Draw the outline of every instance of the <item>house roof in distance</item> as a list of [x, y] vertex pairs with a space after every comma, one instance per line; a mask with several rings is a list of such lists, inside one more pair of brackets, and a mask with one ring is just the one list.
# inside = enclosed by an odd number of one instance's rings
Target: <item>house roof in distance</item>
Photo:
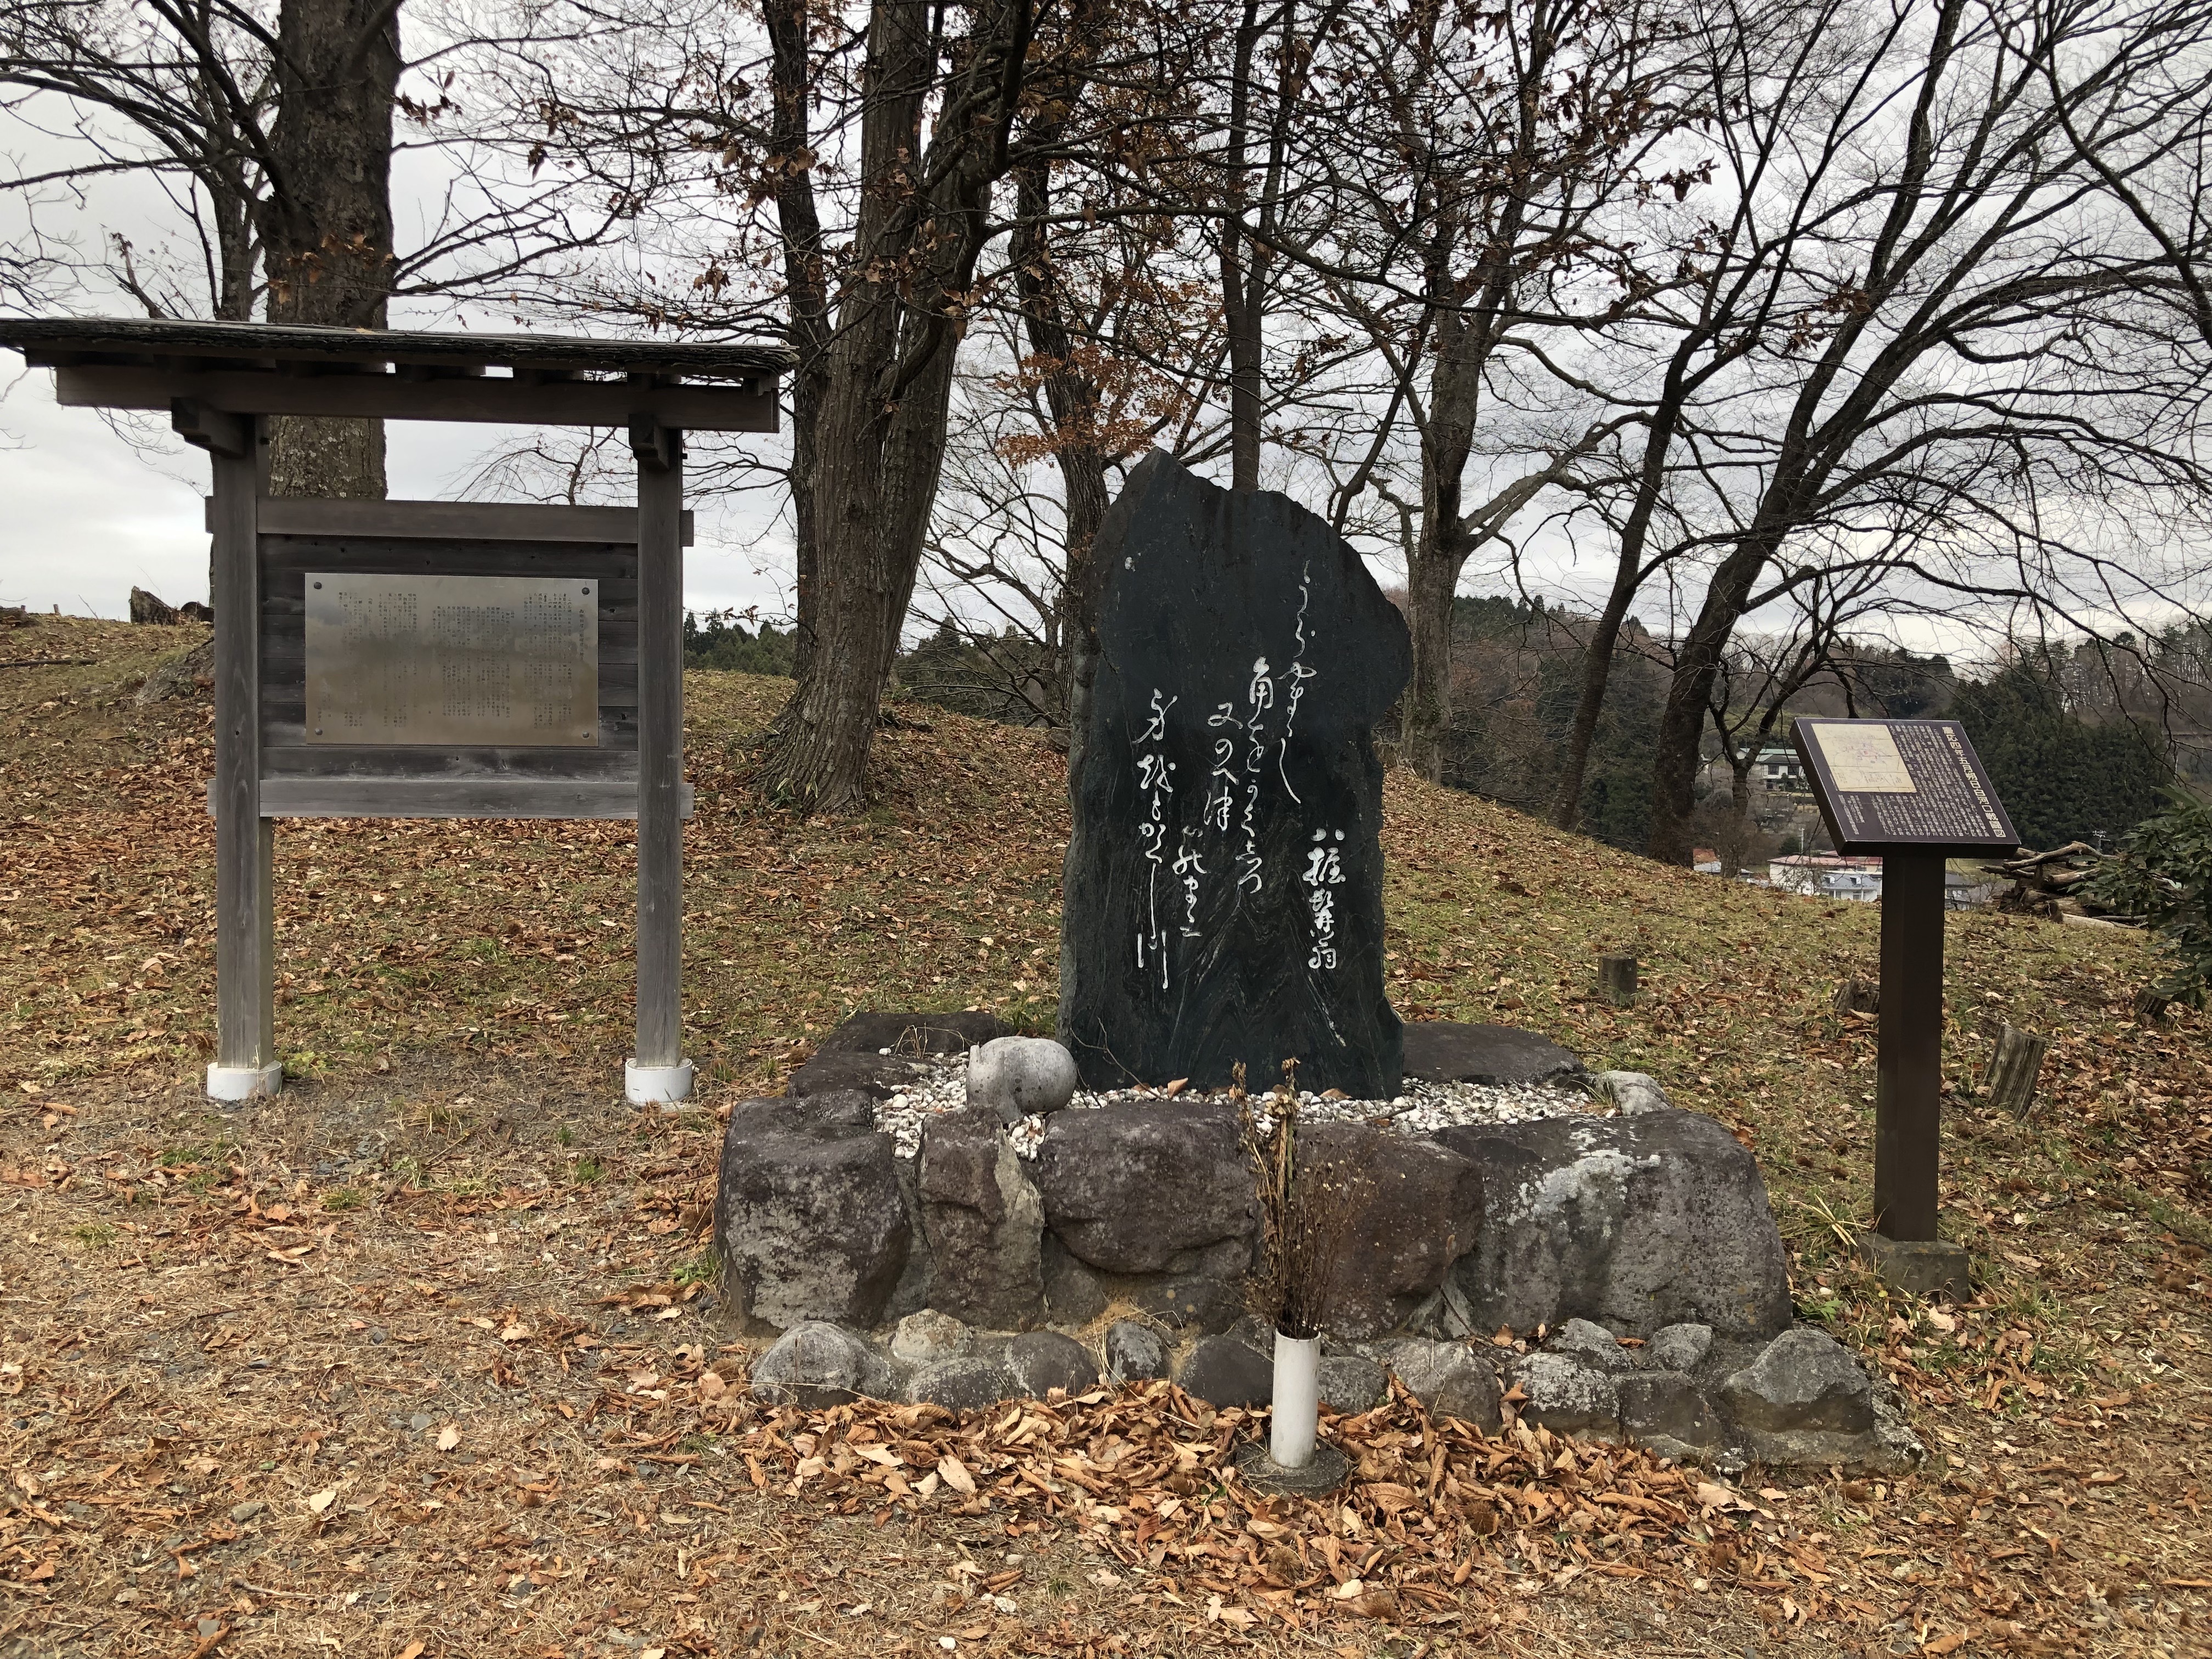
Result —
[[95, 363], [160, 368], [249, 368], [391, 367], [465, 374], [495, 369], [596, 374], [649, 374], [703, 381], [748, 381], [777, 374], [793, 365], [793, 354], [782, 346], [756, 343], [712, 343], [522, 334], [443, 332], [154, 319], [0, 318], [0, 343], [21, 351], [33, 366], [73, 367]]

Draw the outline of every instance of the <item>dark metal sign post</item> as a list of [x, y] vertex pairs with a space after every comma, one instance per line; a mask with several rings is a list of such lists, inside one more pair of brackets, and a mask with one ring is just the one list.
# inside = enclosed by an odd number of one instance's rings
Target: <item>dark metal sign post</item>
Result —
[[1956, 721], [1806, 719], [1796, 720], [1792, 736], [1839, 854], [1880, 856], [1883, 861], [1873, 1229], [1862, 1237], [1862, 1249], [1892, 1287], [1921, 1295], [1962, 1297], [1970, 1291], [1965, 1249], [1941, 1241], [1938, 1227], [1946, 861], [1952, 857], [2012, 852], [2017, 836], [1962, 728]]
[[[633, 817], [638, 822], [637, 1024], [624, 1090], [635, 1103], [687, 1098], [693, 1069], [681, 1054], [682, 820], [690, 811], [682, 757], [683, 431], [774, 431], [777, 376], [792, 361], [781, 348], [148, 320], [0, 319], [0, 342], [54, 372], [62, 404], [168, 411], [177, 432], [212, 455], [213, 603], [215, 616], [217, 1030], [209, 1096], [231, 1101], [276, 1092], [283, 1080], [274, 1030], [273, 837], [277, 817]], [[271, 415], [595, 426], [625, 431], [638, 465], [636, 508], [268, 497], [267, 426]]]

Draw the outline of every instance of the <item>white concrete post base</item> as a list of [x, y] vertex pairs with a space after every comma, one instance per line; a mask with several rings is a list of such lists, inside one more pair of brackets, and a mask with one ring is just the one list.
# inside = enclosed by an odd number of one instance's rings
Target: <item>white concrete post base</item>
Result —
[[625, 1060], [625, 1097], [630, 1103], [638, 1105], [670, 1103], [687, 1100], [691, 1093], [694, 1073], [692, 1063], [686, 1059], [671, 1066], [647, 1066], [631, 1059]]
[[282, 1062], [273, 1062], [259, 1067], [210, 1064], [206, 1075], [206, 1093], [210, 1099], [223, 1102], [237, 1102], [278, 1094], [282, 1086]]

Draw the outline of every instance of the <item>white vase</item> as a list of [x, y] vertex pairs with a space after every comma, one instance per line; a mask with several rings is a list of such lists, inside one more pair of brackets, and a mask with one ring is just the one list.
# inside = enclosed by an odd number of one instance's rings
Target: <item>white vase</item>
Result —
[[1318, 1338], [1291, 1338], [1277, 1333], [1273, 1351], [1273, 1388], [1270, 1455], [1278, 1467], [1292, 1469], [1304, 1468], [1313, 1457], [1316, 1441], [1318, 1397], [1317, 1384]]

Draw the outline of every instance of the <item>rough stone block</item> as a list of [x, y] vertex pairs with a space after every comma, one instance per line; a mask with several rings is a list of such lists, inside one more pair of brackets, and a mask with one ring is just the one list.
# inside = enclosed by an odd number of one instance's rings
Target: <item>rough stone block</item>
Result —
[[1340, 1413], [1354, 1414], [1368, 1411], [1382, 1402], [1388, 1394], [1387, 1374], [1382, 1366], [1371, 1359], [1349, 1354], [1322, 1357], [1316, 1364], [1316, 1380], [1320, 1401], [1327, 1408]]
[[727, 1291], [740, 1311], [783, 1330], [817, 1320], [867, 1328], [881, 1320], [908, 1259], [910, 1236], [890, 1137], [868, 1128], [866, 1099], [848, 1093], [805, 1098], [743, 1102], [733, 1107], [723, 1142], [717, 1193], [717, 1231]]
[[1514, 1368], [1515, 1380], [1528, 1398], [1519, 1405], [1519, 1414], [1527, 1420], [1564, 1433], [1601, 1438], [1619, 1427], [1620, 1401], [1614, 1376], [1573, 1353], [1540, 1352], [1524, 1356]]
[[1765, 1434], [1808, 1431], [1833, 1433], [1864, 1433], [1875, 1426], [1871, 1382], [1853, 1357], [1826, 1333], [1800, 1326], [1780, 1334], [1749, 1365], [1729, 1376], [1720, 1388], [1719, 1402], [1745, 1429]]
[[1043, 1200], [1046, 1224], [1074, 1257], [1111, 1273], [1196, 1273], [1232, 1279], [1249, 1267], [1257, 1237], [1255, 1188], [1233, 1115], [1224, 1106], [1164, 1101], [1117, 1103], [1093, 1110], [1057, 1112], [1048, 1118], [1034, 1164], [1034, 1179]]
[[1109, 1303], [1109, 1293], [1098, 1273], [1069, 1253], [1054, 1235], [1047, 1230], [1041, 1241], [1041, 1261], [1046, 1313], [1054, 1322], [1076, 1326], [1086, 1325], [1104, 1312]]
[[1011, 1033], [1006, 1024], [988, 1011], [971, 1010], [925, 1013], [863, 1011], [848, 1017], [821, 1042], [817, 1054], [839, 1052], [875, 1054], [884, 1049], [908, 1057], [958, 1054]]
[[1139, 1311], [1176, 1328], [1195, 1328], [1208, 1334], [1224, 1332], [1237, 1320], [1244, 1308], [1244, 1294], [1241, 1284], [1200, 1275], [1170, 1275], [1125, 1282], [1123, 1294]]
[[1184, 1391], [1218, 1407], [1266, 1406], [1272, 1399], [1273, 1361], [1232, 1337], [1217, 1335], [1200, 1338], [1186, 1358], [1176, 1380]]
[[1507, 1025], [1437, 1020], [1412, 1022], [1403, 1030], [1405, 1077], [1435, 1083], [1461, 1082], [1487, 1085], [1578, 1084], [1587, 1076], [1583, 1063], [1577, 1055], [1538, 1034]]
[[1526, 1123], [1447, 1128], [1432, 1138], [1475, 1163], [1480, 1173], [1484, 1202], [1480, 1242], [1453, 1270], [1480, 1330], [1504, 1325], [1522, 1332], [1585, 1317], [1618, 1334], [1643, 1336], [1669, 1324], [1696, 1322], [1734, 1335], [1769, 1337], [1787, 1327], [1792, 1316], [1784, 1253], [1762, 1180], [1748, 1151], [1712, 1119], [1673, 1108], [1608, 1119], [1578, 1114]]
[[1104, 1337], [1105, 1373], [1108, 1380], [1119, 1382], [1166, 1377], [1170, 1373], [1168, 1346], [1158, 1331], [1137, 1321], [1120, 1320], [1109, 1326]]
[[1463, 1344], [1409, 1337], [1376, 1346], [1376, 1354], [1432, 1416], [1455, 1418], [1488, 1431], [1501, 1425], [1500, 1384], [1491, 1361]]
[[1643, 1355], [1647, 1363], [1656, 1370], [1687, 1372], [1696, 1370], [1705, 1360], [1714, 1342], [1714, 1333], [1710, 1326], [1686, 1322], [1662, 1328], [1650, 1337]]
[[1552, 1351], [1572, 1354], [1601, 1370], [1616, 1373], [1635, 1370], [1638, 1363], [1634, 1352], [1622, 1347], [1611, 1332], [1589, 1320], [1571, 1318], [1546, 1346]]
[[1662, 1455], [1686, 1461], [1720, 1449], [1728, 1440], [1728, 1430], [1693, 1379], [1678, 1371], [1663, 1370], [1628, 1375], [1616, 1379], [1620, 1425], [1629, 1435]]
[[1074, 1395], [1095, 1387], [1099, 1379], [1098, 1367], [1085, 1347], [1064, 1334], [1050, 1331], [1036, 1331], [1015, 1337], [1007, 1346], [1005, 1363], [1020, 1393], [1041, 1399], [1055, 1388]]
[[908, 1401], [933, 1403], [951, 1410], [962, 1412], [986, 1408], [1021, 1392], [1006, 1365], [987, 1355], [961, 1355], [938, 1359], [918, 1367], [908, 1380], [905, 1394]]
[[1347, 1338], [1367, 1339], [1401, 1329], [1423, 1302], [1440, 1290], [1454, 1261], [1477, 1244], [1481, 1234], [1483, 1194], [1479, 1171], [1470, 1160], [1442, 1146], [1362, 1124], [1318, 1122], [1304, 1127], [1297, 1136], [1303, 1179], [1318, 1179], [1351, 1213], [1325, 1304], [1328, 1329]]
[[965, 1354], [972, 1345], [973, 1333], [962, 1321], [938, 1310], [926, 1309], [900, 1319], [889, 1346], [894, 1358], [908, 1364], [923, 1365]]
[[969, 1323], [988, 1328], [1020, 1328], [1036, 1322], [1042, 1311], [1044, 1294], [1042, 1255], [1044, 1211], [1042, 1198], [994, 1115], [972, 1109], [932, 1117], [925, 1126], [919, 1165], [919, 1192], [923, 1227], [932, 1261], [931, 1304]]
[[884, 1100], [913, 1085], [926, 1074], [926, 1067], [905, 1058], [879, 1055], [872, 1052], [823, 1051], [793, 1071], [787, 1082], [787, 1093], [794, 1097], [816, 1097], [833, 1093], [856, 1093], [873, 1101]]
[[1612, 1070], [1598, 1073], [1590, 1081], [1590, 1091], [1596, 1099], [1612, 1103], [1619, 1113], [1627, 1116], [1668, 1109], [1671, 1103], [1663, 1088], [1650, 1075], [1636, 1072]]
[[860, 1397], [891, 1398], [896, 1387], [896, 1374], [888, 1359], [863, 1336], [828, 1322], [810, 1322], [793, 1326], [754, 1364], [750, 1376], [753, 1397], [769, 1404], [794, 1404], [810, 1410], [848, 1403]]

